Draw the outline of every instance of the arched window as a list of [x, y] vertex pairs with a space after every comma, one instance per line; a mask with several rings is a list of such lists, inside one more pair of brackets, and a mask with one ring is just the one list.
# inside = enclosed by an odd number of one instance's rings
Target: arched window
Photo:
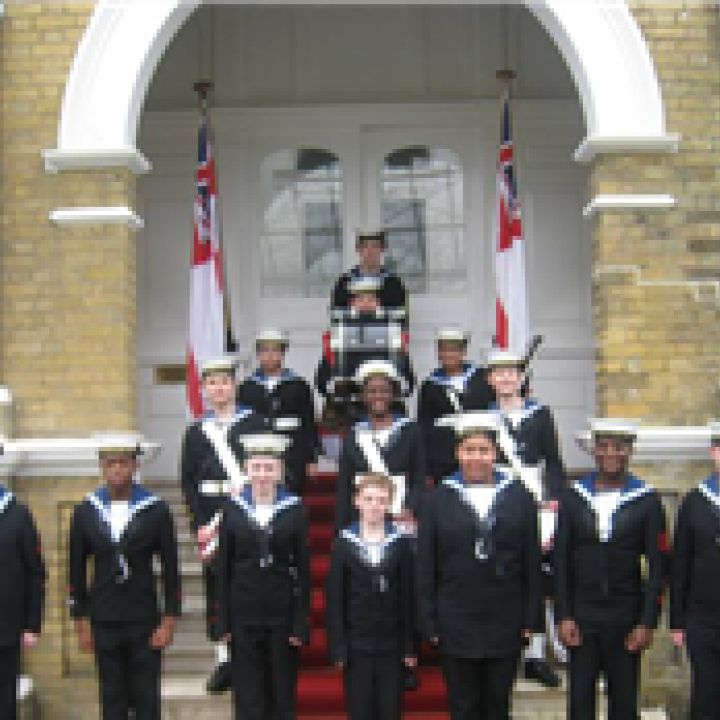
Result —
[[381, 179], [381, 204], [382, 222], [388, 237], [387, 265], [401, 276], [412, 293], [449, 294], [463, 292], [466, 288], [467, 276], [464, 241], [463, 182], [462, 167], [456, 155], [448, 149], [423, 146], [412, 146], [394, 150], [385, 156]]
[[297, 150], [284, 150], [273, 152], [264, 159], [261, 169], [261, 197], [263, 212], [260, 242], [262, 275], [261, 290], [262, 297], [316, 297], [328, 295], [333, 283], [342, 270], [342, 212], [343, 180], [340, 159], [333, 153], [324, 149], [305, 148]]

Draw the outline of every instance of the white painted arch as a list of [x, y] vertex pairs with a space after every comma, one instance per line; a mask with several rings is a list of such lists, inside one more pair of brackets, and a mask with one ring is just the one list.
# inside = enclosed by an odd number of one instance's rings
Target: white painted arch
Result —
[[[43, 151], [48, 171], [97, 166], [127, 166], [139, 173], [149, 170], [149, 164], [136, 147], [136, 133], [145, 95], [156, 67], [172, 37], [203, 0], [98, 0], [88, 27], [80, 43], [65, 90], [59, 123], [57, 148]], [[524, 0], [553, 39], [573, 75], [585, 113], [586, 137], [574, 156], [585, 162], [601, 152], [676, 151], [679, 137], [666, 131], [663, 98], [648, 47], [625, 0]], [[329, 4], [341, 4], [355, 0], [325, 1]], [[290, 0], [291, 4], [302, 4], [302, 0]]]

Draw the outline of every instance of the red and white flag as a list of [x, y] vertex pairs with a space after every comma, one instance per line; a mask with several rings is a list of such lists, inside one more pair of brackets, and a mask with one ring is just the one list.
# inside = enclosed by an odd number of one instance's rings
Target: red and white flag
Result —
[[194, 201], [194, 227], [190, 279], [190, 300], [186, 354], [186, 392], [188, 412], [191, 417], [198, 418], [203, 414], [203, 401], [201, 389], [200, 369], [204, 361], [220, 356], [225, 352], [226, 330], [224, 307], [224, 280], [220, 225], [218, 190], [214, 157], [212, 150], [207, 113], [202, 107], [198, 137], [198, 160], [196, 172], [196, 189]]
[[521, 216], [514, 171], [514, 150], [511, 133], [510, 106], [509, 94], [506, 93], [503, 101], [502, 140], [499, 151], [497, 167], [497, 202], [495, 224], [496, 325], [495, 332], [495, 343], [497, 347], [521, 352], [526, 349], [530, 339]]

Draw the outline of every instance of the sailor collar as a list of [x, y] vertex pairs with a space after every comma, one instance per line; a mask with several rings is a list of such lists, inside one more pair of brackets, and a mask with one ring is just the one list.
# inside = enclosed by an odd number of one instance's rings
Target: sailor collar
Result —
[[[290, 507], [300, 504], [300, 498], [281, 487], [278, 486], [275, 501], [272, 505], [272, 511], [270, 517], [270, 522], [281, 512]], [[252, 494], [252, 488], [248, 483], [240, 493], [231, 496], [231, 500], [246, 513], [248, 517], [255, 521], [256, 507]]]
[[12, 502], [14, 498], [13, 493], [2, 486], [0, 486], [0, 514], [4, 513]]
[[369, 546], [374, 545], [379, 548], [379, 565], [384, 560], [391, 546], [404, 536], [403, 532], [392, 522], [385, 522], [385, 535], [382, 541], [376, 544], [368, 542], [362, 538], [360, 531], [360, 526], [359, 521], [355, 521], [347, 527], [341, 530], [340, 535], [358, 549], [363, 559], [369, 562], [370, 558]]
[[705, 496], [708, 501], [713, 504], [720, 510], [720, 485], [717, 473], [713, 473], [699, 485], [699, 490], [702, 495]]
[[[521, 421], [523, 421], [544, 407], [544, 405], [535, 399], [529, 398], [525, 398], [522, 407], [516, 411], [512, 411], [512, 414], [516, 414], [520, 417]], [[511, 413], [505, 411], [500, 408], [498, 403], [495, 401], [490, 405], [489, 410], [496, 412], [503, 418], [508, 418]]]
[[349, 272], [349, 276], [354, 279], [357, 278], [371, 277], [375, 277], [379, 278], [383, 280], [388, 276], [388, 272], [384, 266], [381, 266], [377, 273], [366, 273], [362, 272], [359, 265], [356, 265], [351, 268]]
[[279, 374], [274, 376], [269, 376], [263, 372], [259, 367], [248, 377], [249, 381], [254, 382], [267, 389], [270, 387], [271, 380], [276, 380], [276, 385], [280, 385], [281, 383], [296, 379], [298, 376], [291, 370], [287, 368], [283, 368]]
[[[126, 527], [127, 528], [135, 515], [146, 508], [158, 503], [160, 499], [138, 483], [133, 483], [131, 490], [129, 501], [129, 512]], [[111, 500], [109, 492], [106, 486], [102, 486], [86, 496], [87, 501], [96, 511], [109, 530], [111, 526], [110, 515], [110, 508]]]
[[[647, 485], [632, 473], [628, 473], [624, 487], [619, 489], [620, 493], [616, 507], [611, 516], [610, 525], [607, 538], [604, 539], [609, 541], [614, 529], [614, 519], [618, 511], [627, 504], [654, 491], [652, 487]], [[596, 489], [597, 472], [593, 472], [576, 482], [573, 487], [576, 493], [586, 501], [595, 516], [598, 517], [598, 508], [596, 500], [598, 493]]]
[[[227, 424], [228, 427], [231, 427], [241, 420], [242, 420], [252, 414], [253, 410], [248, 406], [240, 405], [236, 407], [234, 415], [232, 416]], [[211, 411], [203, 415], [201, 423], [209, 422], [213, 422], [217, 420], [217, 416], [215, 412]]]
[[[396, 414], [391, 425], [387, 428], [383, 428], [383, 431], [387, 431], [388, 440], [396, 435], [403, 427], [411, 422], [410, 418], [404, 415]], [[368, 417], [357, 422], [354, 427], [355, 432], [367, 432], [373, 433], [378, 432], [372, 429]]]
[[[442, 484], [452, 489], [459, 494], [464, 503], [475, 513], [474, 507], [468, 493], [468, 484], [463, 477], [461, 472], [459, 471], [443, 479]], [[503, 469], [497, 467], [493, 469], [494, 489], [494, 496], [488, 514], [491, 514], [496, 504], [499, 495], [512, 485], [514, 478], [511, 473]]]
[[[455, 386], [452, 381], [452, 377], [458, 377], [456, 376], [449, 376], [445, 370], [441, 367], [436, 369], [427, 377], [430, 381], [447, 388], [455, 389]], [[464, 363], [461, 371], [459, 374], [463, 380], [463, 388], [478, 368], [476, 365], [469, 363]]]

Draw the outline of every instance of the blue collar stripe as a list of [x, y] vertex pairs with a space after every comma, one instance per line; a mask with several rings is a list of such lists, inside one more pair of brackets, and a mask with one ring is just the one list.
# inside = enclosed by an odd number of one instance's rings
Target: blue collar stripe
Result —
[[0, 486], [0, 514], [4, 512], [8, 508], [12, 501], [14, 497], [13, 493], [9, 491], [4, 487]]
[[699, 489], [702, 494], [713, 504], [720, 508], [720, 489], [717, 474], [713, 473], [700, 484]]

